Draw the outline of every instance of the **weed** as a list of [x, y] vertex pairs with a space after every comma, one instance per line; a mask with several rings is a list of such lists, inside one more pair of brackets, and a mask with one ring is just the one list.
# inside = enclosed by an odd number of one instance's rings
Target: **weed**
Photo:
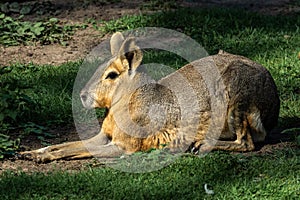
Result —
[[[48, 65], [42, 66], [30, 64], [24, 65], [18, 64], [1, 68], [3, 72], [0, 78], [0, 84], [4, 86], [6, 85], [10, 85], [9, 91], [18, 91], [22, 94], [27, 95], [28, 103], [27, 101], [28, 108], [23, 114], [19, 113], [20, 118], [19, 119], [20, 122], [26, 122], [30, 121], [39, 124], [46, 124], [50, 121], [56, 121], [56, 123], [67, 123], [72, 121], [71, 99], [73, 84], [79, 67], [81, 62], [75, 63], [67, 63], [60, 66], [52, 66]], [[15, 107], [16, 103], [13, 100], [9, 108], [12, 111]], [[10, 99], [15, 99], [16, 97]]]
[[31, 98], [26, 94], [26, 90], [22, 90], [19, 88], [15, 88], [13, 84], [9, 85], [7, 83], [4, 87], [0, 80], [1, 89], [0, 90], [0, 130], [6, 130], [8, 126], [8, 124], [16, 124], [21, 119], [25, 117], [29, 117], [32, 114], [34, 114], [33, 110], [37, 105], [32, 98]]
[[72, 121], [71, 97], [73, 84], [80, 62], [76, 64], [67, 63], [69, 64], [58, 67], [52, 66], [41, 66], [29, 64], [25, 65], [17, 64], [13, 66], [9, 66], [0, 68], [0, 132], [8, 135], [13, 130], [18, 130], [20, 133], [20, 137], [30, 134], [34, 134], [40, 139], [43, 144], [47, 145], [47, 138], [51, 138], [53, 136], [47, 132], [46, 126], [52, 123], [58, 124], [69, 123]]
[[25, 2], [27, 1], [19, 3], [15, 1], [16, 2], [7, 2], [0, 4], [0, 12], [2, 12], [6, 14], [10, 14], [12, 13], [16, 14], [25, 15], [35, 13], [41, 15], [46, 13], [55, 13], [55, 10], [53, 4], [49, 1], [41, 2], [35, 1], [37, 2], [29, 2], [31, 1]]
[[63, 45], [67, 45], [66, 41], [70, 39], [73, 34], [75, 29], [80, 26], [60, 26], [58, 18], [52, 18], [45, 22], [34, 22], [36, 23], [25, 21], [23, 22], [19, 20], [23, 17], [22, 16], [17, 19], [14, 19], [0, 12], [0, 44], [8, 46], [23, 44], [35, 43], [38, 42], [42, 44], [59, 43]]
[[20, 139], [12, 140], [11, 140], [9, 136], [5, 135], [0, 133], [0, 160], [4, 158], [5, 156], [9, 156], [14, 155], [15, 152], [18, 148], [20, 141]]
[[42, 145], [46, 146], [51, 145], [47, 142], [47, 138], [52, 138], [55, 136], [52, 134], [47, 132], [47, 128], [44, 126], [38, 125], [32, 122], [28, 122], [18, 127], [21, 128], [23, 130], [22, 137], [25, 135], [33, 134], [41, 141]]

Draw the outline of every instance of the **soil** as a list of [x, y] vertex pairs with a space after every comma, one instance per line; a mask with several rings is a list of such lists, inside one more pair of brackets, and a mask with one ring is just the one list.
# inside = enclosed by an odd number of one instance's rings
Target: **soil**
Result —
[[[162, 7], [152, 5], [151, 10], [145, 9], [151, 0], [146, 0], [130, 1], [126, 0], [106, 1], [80, 0], [76, 1], [68, 0], [46, 0], [38, 1], [32, 0], [19, 4], [37, 4], [38, 11], [25, 15], [24, 20], [28, 20], [35, 21], [52, 17], [58, 18], [62, 23], [73, 24], [82, 24], [88, 19], [103, 20], [116, 19], [125, 15], [159, 11]], [[31, 62], [37, 64], [47, 64], [58, 65], [70, 61], [77, 60], [86, 56], [91, 49], [97, 45], [110, 35], [102, 37], [100, 32], [90, 26], [83, 30], [77, 30], [73, 38], [69, 41], [67, 46], [63, 46], [59, 44], [44, 45], [36, 44], [32, 46], [24, 46], [24, 45], [9, 47], [4, 47], [0, 45], [0, 66], [6, 65], [10, 65], [14, 63], [27, 63]], [[294, 3], [294, 0], [266, 0], [262, 1], [254, 0], [209, 0], [197, 1], [182, 0], [178, 1], [178, 6], [189, 7], [235, 7], [250, 11], [271, 15], [283, 14], [288, 15], [294, 14], [300, 11], [300, 4]], [[11, 12], [10, 14], [16, 16], [16, 13]], [[167, 6], [165, 9], [169, 9]]]
[[[83, 0], [76, 1], [68, 0], [44, 0], [40, 1], [33, 0], [29, 1], [20, 1], [20, 5], [25, 4], [35, 4], [40, 6], [38, 11], [32, 12], [24, 17], [25, 20], [37, 21], [45, 18], [54, 17], [58, 18], [62, 23], [73, 24], [80, 24], [84, 23], [86, 19], [104, 20], [115, 19], [128, 14], [135, 14], [158, 11], [163, 8], [159, 6], [151, 7], [151, 10], [145, 9], [145, 5], [149, 5], [149, 0], [128, 1], [128, 0], [105, 1]], [[32, 46], [26, 46], [22, 45], [18, 46], [6, 47], [0, 45], [0, 66], [10, 65], [14, 63], [29, 63], [58, 65], [70, 61], [74, 61], [85, 57], [91, 50], [94, 47], [110, 35], [103, 36], [101, 33], [90, 26], [85, 29], [81, 29], [77, 30], [67, 46], [56, 44], [44, 45], [36, 44]], [[300, 5], [291, 0], [267, 0], [263, 1], [253, 0], [222, 0], [186, 1], [177, 1], [178, 5], [186, 7], [235, 7], [268, 15], [291, 15], [300, 12]], [[77, 171], [101, 165], [96, 159], [75, 160], [69, 161], [61, 160], [45, 164], [40, 164], [30, 161], [11, 158], [0, 162], [0, 173], [6, 170], [10, 170], [13, 172], [22, 171], [30, 173], [33, 172], [49, 172], [55, 170]], [[266, 144], [250, 154], [261, 154], [272, 153], [275, 149], [294, 148], [298, 148], [290, 141], [290, 138], [282, 138], [277, 130], [275, 136]], [[53, 128], [51, 132], [55, 135], [55, 139], [47, 139], [48, 144], [55, 144], [63, 142], [79, 140], [75, 127], [60, 127], [58, 128]], [[43, 147], [40, 140], [34, 136], [28, 136], [21, 140], [21, 148], [28, 150]], [[16, 16], [18, 13], [11, 12], [10, 15]], [[1, 2], [7, 2], [2, 0]]]

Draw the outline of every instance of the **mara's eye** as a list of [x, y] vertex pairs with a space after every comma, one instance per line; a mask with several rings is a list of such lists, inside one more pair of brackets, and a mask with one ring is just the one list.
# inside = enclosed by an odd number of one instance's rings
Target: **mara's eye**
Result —
[[118, 77], [119, 75], [119, 74], [115, 72], [111, 72], [107, 75], [106, 79], [112, 79], [112, 80]]

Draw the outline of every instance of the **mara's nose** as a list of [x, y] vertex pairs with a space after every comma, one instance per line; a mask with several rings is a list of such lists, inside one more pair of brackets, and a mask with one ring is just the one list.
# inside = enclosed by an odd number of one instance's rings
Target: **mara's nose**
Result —
[[87, 91], [82, 91], [80, 94], [81, 102], [84, 107], [88, 109], [94, 108], [94, 100], [90, 93], [86, 92]]
[[87, 100], [88, 96], [87, 92], [82, 92], [80, 93], [80, 97], [83, 103], [84, 102]]

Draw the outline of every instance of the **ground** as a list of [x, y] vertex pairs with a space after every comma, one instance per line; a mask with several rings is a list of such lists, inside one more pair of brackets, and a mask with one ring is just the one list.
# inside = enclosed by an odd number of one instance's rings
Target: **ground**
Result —
[[[77, 31], [71, 41], [69, 41], [67, 46], [63, 46], [58, 44], [46, 45], [23, 46], [6, 47], [0, 46], [0, 65], [7, 65], [18, 62], [25, 63], [32, 62], [36, 64], [51, 64], [58, 65], [65, 62], [77, 60], [79, 58], [84, 58], [91, 49], [97, 45], [108, 36], [101, 37], [101, 34], [92, 27], [88, 27], [87, 29]], [[58, 18], [61, 22], [65, 22], [71, 24], [83, 23], [88, 19], [104, 20], [115, 19], [125, 15], [151, 12], [161, 8], [153, 6], [151, 10], [145, 9], [143, 5], [149, 4], [149, 0], [127, 1], [129, 0], [111, 1], [116, 3], [104, 3], [109, 1], [101, 0], [103, 1], [81, 0], [77, 1], [65, 0], [63, 1], [57, 0], [44, 1], [29, 1], [29, 3], [44, 2], [52, 2], [49, 6], [44, 6], [43, 18], [52, 17]], [[184, 1], [180, 0], [180, 5], [187, 7], [213, 7], [239, 7], [248, 10], [262, 13], [270, 15], [283, 14], [290, 14], [300, 10], [299, 4], [292, 5], [293, 0], [263, 0], [265, 1], [249, 0], [245, 1], [241, 0], [219, 0], [191, 1]], [[32, 20], [38, 20], [42, 17], [34, 12], [33, 14], [25, 16], [25, 19]]]
[[[101, 34], [92, 27], [88, 27], [85, 29], [76, 31], [74, 36], [67, 46], [62, 46], [58, 44], [44, 45], [24, 46], [24, 45], [9, 47], [0, 46], [0, 65], [8, 65], [19, 62], [22, 63], [49, 64], [58, 65], [65, 62], [77, 60], [85, 57], [92, 48], [110, 35], [101, 36]], [[150, 2], [146, 0], [130, 1], [126, 0], [114, 1], [94, 1], [75, 1], [67, 0], [33, 1], [26, 1], [26, 3], [38, 3], [49, 6], [44, 8], [43, 17], [57, 17], [62, 23], [74, 24], [83, 23], [87, 19], [105, 20], [117, 18], [124, 15], [142, 13], [160, 9], [159, 7], [150, 9], [142, 9]], [[179, 1], [181, 6], [194, 7], [209, 7], [213, 6], [224, 7], [238, 7], [255, 12], [263, 13], [268, 15], [289, 14], [300, 11], [300, 4], [295, 4], [290, 0], [270, 0], [260, 1], [250, 0], [246, 1], [242, 0], [206, 0], [204, 1]], [[61, 169], [71, 171], [76, 170], [80, 170], [95, 166], [102, 165], [94, 159], [69, 161], [62, 160], [46, 164], [39, 164], [29, 161], [14, 159], [8, 159], [1, 162], [0, 169], [0, 173], [8, 169], [14, 171], [21, 170], [27, 172], [32, 172], [36, 171], [43, 172], [47, 172]], [[288, 147], [295, 148], [288, 138], [281, 138], [278, 129], [274, 138], [270, 140], [268, 144], [248, 154], [271, 154], [274, 149], [280, 149]], [[60, 128], [51, 130], [58, 137], [47, 141], [50, 143], [60, 143], [66, 141], [72, 141], [80, 139], [77, 134], [75, 128], [71, 127]], [[34, 149], [42, 147], [39, 140], [33, 137], [22, 140], [21, 146], [26, 149]], [[25, 19], [34, 21], [42, 17], [36, 13], [25, 16]]]

